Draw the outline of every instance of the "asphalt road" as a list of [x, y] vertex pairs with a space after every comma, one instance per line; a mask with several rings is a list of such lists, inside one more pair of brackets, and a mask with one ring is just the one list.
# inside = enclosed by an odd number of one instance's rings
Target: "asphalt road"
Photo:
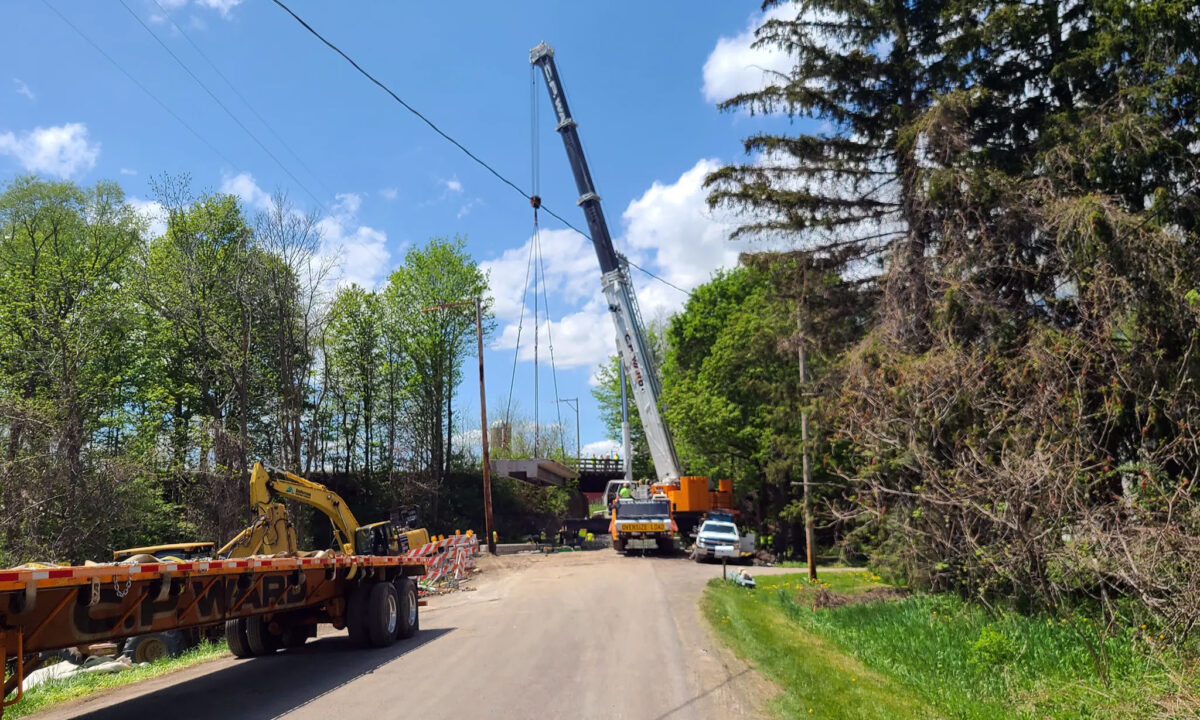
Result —
[[432, 598], [421, 614], [421, 630], [415, 638], [381, 650], [352, 649], [342, 632], [323, 635], [297, 651], [247, 660], [221, 659], [170, 675], [92, 697], [33, 716], [41, 720], [65, 718], [154, 720], [284, 718], [294, 719], [367, 718], [592, 718], [644, 720], [699, 718], [730, 720], [759, 717], [774, 688], [716, 643], [696, 604], [706, 580], [722, 573], [720, 565], [698, 565], [683, 558], [623, 557], [605, 550], [544, 556], [525, 555], [482, 559], [483, 571], [471, 580], [476, 590]]

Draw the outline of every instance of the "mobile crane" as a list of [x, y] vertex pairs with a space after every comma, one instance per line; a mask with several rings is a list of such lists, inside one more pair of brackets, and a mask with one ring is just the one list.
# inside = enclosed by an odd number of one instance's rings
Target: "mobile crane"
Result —
[[[554, 58], [554, 49], [543, 41], [530, 51], [530, 62], [542, 72], [558, 122], [556, 128], [562, 139], [579, 193], [577, 203], [583, 210], [601, 270], [601, 284], [615, 329], [618, 354], [633, 392], [657, 475], [650, 489], [651, 494], [664, 496], [669, 501], [675, 523], [681, 533], [690, 534], [705, 512], [713, 508], [732, 508], [732, 486], [730, 480], [720, 480], [715, 491], [710, 489], [707, 476], [681, 476], [679, 461], [672, 438], [659, 410], [660, 384], [647, 339], [626, 259], [616, 252], [582, 147], [576, 123], [572, 116]], [[614, 520], [614, 545], [626, 546], [618, 526]], [[540, 198], [533, 196], [534, 208], [540, 206]]]

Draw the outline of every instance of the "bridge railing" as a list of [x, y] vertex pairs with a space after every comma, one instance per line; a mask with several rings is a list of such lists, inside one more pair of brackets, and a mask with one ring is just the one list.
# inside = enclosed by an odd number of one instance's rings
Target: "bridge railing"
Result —
[[580, 474], [620, 474], [624, 468], [624, 463], [623, 459], [608, 457], [583, 457], [575, 460], [574, 467]]

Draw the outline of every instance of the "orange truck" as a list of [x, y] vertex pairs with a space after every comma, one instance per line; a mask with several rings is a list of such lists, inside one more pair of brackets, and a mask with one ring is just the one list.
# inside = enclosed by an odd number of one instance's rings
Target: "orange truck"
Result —
[[651, 486], [651, 493], [664, 496], [669, 501], [672, 517], [681, 535], [690, 536], [707, 513], [716, 510], [732, 510], [733, 503], [732, 481], [727, 479], [718, 480], [716, 490], [710, 488], [709, 478], [702, 476], [682, 476], [677, 482], [662, 482]]

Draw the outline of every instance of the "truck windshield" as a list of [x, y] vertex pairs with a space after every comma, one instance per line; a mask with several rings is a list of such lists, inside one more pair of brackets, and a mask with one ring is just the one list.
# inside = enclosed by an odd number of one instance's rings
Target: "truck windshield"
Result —
[[661, 517], [669, 515], [668, 500], [650, 500], [648, 501], [625, 501], [619, 505], [617, 512], [618, 518], [624, 518], [647, 517], [654, 516]]
[[703, 525], [701, 532], [719, 534], [728, 534], [737, 535], [737, 531], [736, 526], [731, 523], [717, 522], [708, 522]]

